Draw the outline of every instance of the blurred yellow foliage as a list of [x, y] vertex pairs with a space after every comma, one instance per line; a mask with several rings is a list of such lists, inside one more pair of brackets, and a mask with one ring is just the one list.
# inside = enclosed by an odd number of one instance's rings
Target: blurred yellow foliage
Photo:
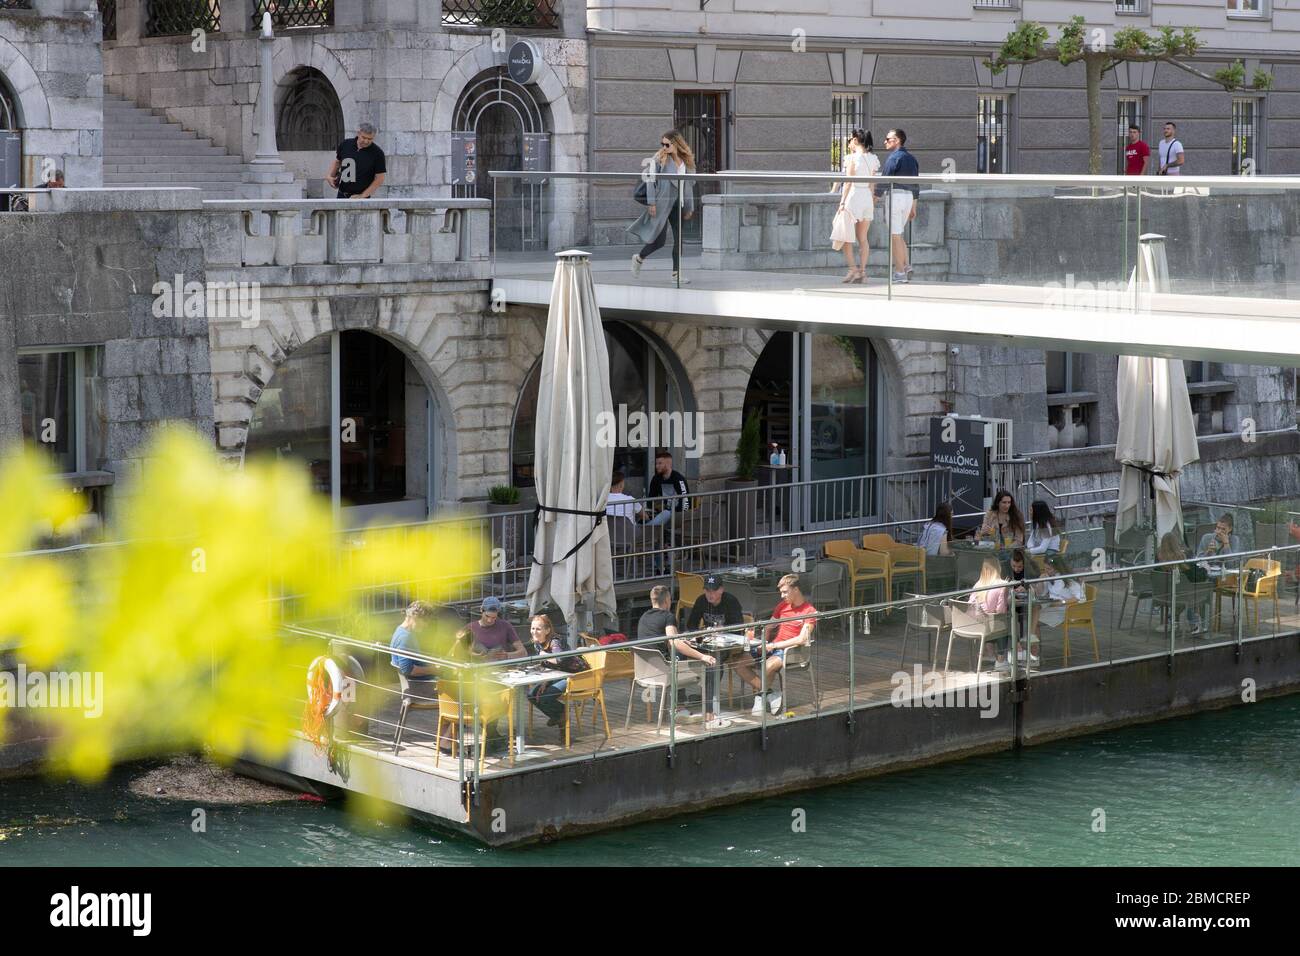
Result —
[[[67, 571], [49, 557], [0, 558], [5, 589], [0, 609], [0, 635], [16, 637], [29, 666], [103, 674], [102, 717], [90, 718], [76, 708], [45, 708], [35, 715], [58, 723], [53, 758], [84, 779], [98, 779], [118, 760], [208, 744], [223, 753], [281, 754], [301, 711], [307, 662], [327, 648], [286, 638], [279, 625], [291, 622], [330, 622], [358, 614], [361, 592], [400, 582], [402, 595], [437, 600], [486, 564], [486, 543], [461, 528], [446, 525], [341, 533], [335, 530], [328, 501], [312, 492], [306, 470], [290, 461], [251, 462], [238, 471], [223, 466], [206, 443], [187, 429], [164, 430], [147, 451], [140, 476], [115, 517], [111, 536], [122, 544], [87, 551], [83, 578], [74, 587]], [[41, 521], [57, 521], [76, 507], [30, 456], [0, 472], [0, 494], [10, 510], [0, 513], [0, 555], [20, 549]]]

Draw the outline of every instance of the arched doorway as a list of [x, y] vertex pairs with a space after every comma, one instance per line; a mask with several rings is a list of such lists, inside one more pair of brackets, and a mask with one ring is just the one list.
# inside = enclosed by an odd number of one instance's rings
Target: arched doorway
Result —
[[550, 169], [550, 128], [543, 102], [531, 87], [511, 81], [503, 66], [479, 74], [463, 91], [456, 106], [453, 120], [451, 180], [456, 197], [494, 199], [492, 232], [498, 251], [521, 251], [546, 244], [542, 226], [543, 183], [525, 182], [516, 179], [496, 181], [489, 175], [493, 170], [542, 171]]
[[[22, 185], [22, 137], [16, 99], [2, 74], [0, 76], [0, 188], [14, 188]], [[7, 210], [9, 197], [0, 197], [0, 208]]]
[[[642, 330], [616, 320], [603, 323], [610, 364], [610, 380], [615, 416], [629, 427], [620, 430], [619, 446], [615, 450], [614, 469], [625, 474], [628, 494], [642, 495], [653, 469], [655, 446], [666, 447], [674, 453], [674, 466], [689, 478], [696, 477], [701, 437], [694, 425], [694, 403], [683, 371], [664, 345]], [[512, 484], [522, 488], [533, 487], [534, 433], [540, 377], [540, 359], [529, 372], [518, 398], [512, 432]], [[650, 420], [657, 415], [658, 429], [648, 426], [638, 433], [636, 423]]]
[[289, 73], [280, 89], [280, 102], [277, 114], [277, 146], [282, 151], [334, 151], [344, 136], [344, 119], [342, 107], [333, 86], [325, 75], [315, 68], [301, 67]]
[[292, 352], [277, 369], [255, 405], [246, 444], [246, 455], [269, 455], [297, 460], [309, 471], [314, 489], [333, 498], [345, 523], [358, 524], [375, 519], [420, 519], [428, 516], [437, 491], [431, 485], [435, 410], [431, 395], [418, 370], [404, 352], [384, 337], [360, 329], [321, 335]]
[[[876, 352], [868, 338], [810, 333], [777, 332], [770, 338], [751, 373], [744, 404], [744, 418], [754, 411], [759, 414], [765, 446], [762, 462], [766, 463], [773, 442], [785, 450], [792, 471], [780, 474], [778, 480], [823, 482], [877, 473], [882, 454], [879, 373]], [[864, 499], [863, 492], [829, 482], [812, 494], [805, 513], [818, 523], [874, 514], [874, 502]]]

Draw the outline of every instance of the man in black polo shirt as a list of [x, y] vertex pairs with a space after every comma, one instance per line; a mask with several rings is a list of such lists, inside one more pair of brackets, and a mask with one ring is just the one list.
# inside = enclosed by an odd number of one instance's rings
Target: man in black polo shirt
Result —
[[742, 608], [737, 598], [724, 590], [722, 582], [718, 576], [711, 574], [705, 577], [703, 584], [703, 593], [695, 602], [688, 616], [686, 627], [688, 632], [709, 628], [729, 626], [740, 626], [744, 624]]
[[385, 153], [374, 141], [376, 130], [372, 124], [361, 123], [356, 138], [344, 139], [336, 149], [336, 158], [330, 168], [325, 181], [330, 187], [338, 190], [337, 198], [370, 198], [384, 182], [386, 173]]

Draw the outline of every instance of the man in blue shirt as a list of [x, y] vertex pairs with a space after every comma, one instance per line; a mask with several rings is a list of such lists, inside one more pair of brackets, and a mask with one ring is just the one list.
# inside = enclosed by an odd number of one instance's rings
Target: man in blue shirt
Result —
[[436, 668], [430, 663], [403, 656], [400, 651], [410, 651], [422, 654], [421, 639], [433, 618], [433, 608], [425, 602], [416, 600], [409, 605], [402, 623], [395, 630], [390, 641], [390, 647], [394, 650], [389, 663], [410, 680], [431, 680], [437, 677]]
[[[907, 223], [915, 218], [919, 185], [881, 184], [875, 190], [877, 197], [888, 196], [889, 219], [894, 272], [893, 282], [908, 283], [912, 269], [903, 233]], [[881, 175], [888, 176], [910, 177], [919, 175], [919, 164], [915, 158], [905, 147], [907, 136], [903, 129], [890, 129], [884, 141], [886, 146], [892, 150], [885, 163]]]

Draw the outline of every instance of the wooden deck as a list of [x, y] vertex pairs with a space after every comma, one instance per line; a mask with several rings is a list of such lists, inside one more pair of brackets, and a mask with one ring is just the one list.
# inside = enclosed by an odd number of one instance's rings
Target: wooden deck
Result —
[[[904, 618], [901, 612], [886, 620], [873, 621], [869, 635], [858, 630], [853, 649], [853, 688], [850, 696], [850, 659], [846, 618], [820, 623], [812, 657], [819, 700], [815, 706], [809, 670], [792, 669], [787, 676], [787, 696], [779, 716], [767, 715], [768, 722], [845, 711], [852, 706], [888, 701], [894, 688], [893, 675], [903, 668], [910, 674], [918, 662], [928, 672], [934, 633], [913, 630], [903, 659]], [[525, 709], [533, 711], [533, 727], [525, 729], [526, 755], [511, 760], [502, 746], [490, 749], [483, 766], [483, 776], [521, 771], [551, 763], [616, 751], [668, 745], [671, 736], [666, 722], [657, 732], [652, 707], [637, 700], [630, 709], [630, 725], [624, 728], [632, 685], [630, 679], [610, 681], [604, 687], [610, 734], [608, 738], [589, 704], [568, 750], [564, 747], [562, 727], [547, 727], [545, 719], [524, 700]], [[1061, 628], [1041, 627], [1041, 661], [1030, 675], [1081, 665], [1169, 652], [1169, 629], [1160, 625], [1159, 613], [1149, 616], [1150, 600], [1143, 600], [1132, 627], [1133, 598], [1125, 599], [1125, 580], [1114, 578], [1097, 581], [1096, 650], [1089, 630], [1072, 629], [1067, 662]], [[389, 702], [375, 713], [367, 728], [351, 738], [354, 745], [391, 761], [454, 780], [459, 774], [460, 760], [445, 754], [436, 762], [432, 744], [436, 711], [411, 711], [400, 752], [393, 756], [391, 744], [397, 713], [397, 695], [384, 694]], [[726, 726], [707, 729], [697, 716], [677, 723], [672, 738], [681, 743], [703, 736], [756, 729], [761, 720], [749, 712], [753, 698], [728, 666], [721, 681], [721, 703]], [[1253, 628], [1253, 614], [1243, 623], [1243, 637], [1300, 631], [1300, 613], [1294, 593], [1289, 590], [1278, 599], [1278, 623], [1274, 624], [1271, 600], [1260, 607], [1261, 628]], [[968, 687], [978, 680], [971, 667], [972, 642], [958, 638], [953, 644], [951, 672], [943, 678], [945, 690]], [[1199, 638], [1179, 633], [1174, 646], [1179, 650], [1236, 640], [1238, 629], [1230, 601], [1225, 600], [1219, 629]], [[1007, 672], [995, 672], [986, 656], [981, 681], [1007, 680]], [[695, 716], [699, 714], [699, 694], [692, 690], [685, 703]], [[948, 641], [946, 634], [938, 647], [938, 664], [941, 669]], [[472, 747], [465, 758], [465, 772], [471, 774]]]

